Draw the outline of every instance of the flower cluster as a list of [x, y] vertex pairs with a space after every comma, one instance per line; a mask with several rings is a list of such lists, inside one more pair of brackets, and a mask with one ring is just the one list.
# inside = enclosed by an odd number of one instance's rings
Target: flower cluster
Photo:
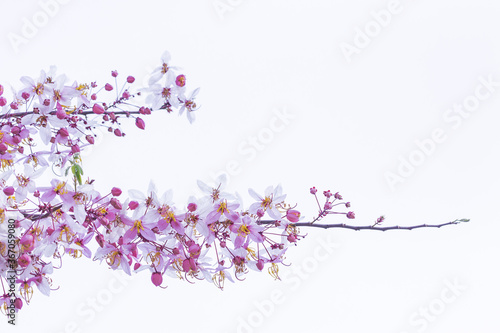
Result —
[[[192, 197], [185, 205], [177, 206], [173, 203], [171, 190], [161, 196], [152, 182], [146, 193], [132, 189], [126, 199], [118, 186], [105, 193], [100, 193], [92, 180], [83, 178], [81, 151], [94, 143], [97, 129], [102, 128], [120, 137], [125, 135], [119, 125], [122, 120], [131, 118], [139, 129], [145, 129], [144, 117], [154, 110], [179, 111], [192, 123], [197, 106], [194, 100], [199, 89], [186, 93], [186, 76], [170, 65], [170, 56], [167, 51], [161, 58], [161, 65], [154, 70], [146, 88], [134, 89], [135, 78], [127, 75], [122, 85], [118, 85], [118, 71], [111, 71], [111, 84], [71, 82], [63, 75], [56, 75], [55, 66], [37, 78], [21, 77], [22, 86], [9, 100], [0, 84], [0, 280], [3, 290], [0, 299], [0, 309], [5, 312], [13, 305], [17, 312], [25, 303], [29, 303], [36, 287], [45, 296], [55, 289], [50, 276], [54, 269], [61, 268], [64, 255], [76, 258], [85, 257], [106, 263], [111, 269], [122, 270], [127, 274], [148, 271], [155, 286], [164, 286], [164, 275], [189, 281], [206, 279], [222, 289], [226, 280], [242, 279], [249, 269], [257, 271], [267, 270], [276, 280], [287, 248], [302, 238], [295, 224], [301, 220], [300, 212], [287, 204], [281, 186], [269, 187], [261, 194], [253, 190], [248, 191], [255, 201], [246, 210], [237, 197], [223, 191], [226, 180], [221, 176], [213, 187], [199, 181], [199, 186], [204, 195], [198, 198]], [[65, 171], [44, 186], [35, 183], [43, 173], [56, 170]], [[317, 218], [331, 212], [333, 201], [328, 202]], [[346, 217], [355, 218], [350, 211]]]

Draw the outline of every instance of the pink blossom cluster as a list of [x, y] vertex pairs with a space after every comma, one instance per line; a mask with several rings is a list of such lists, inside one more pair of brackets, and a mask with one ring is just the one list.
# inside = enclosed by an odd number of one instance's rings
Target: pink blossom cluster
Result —
[[[267, 270], [276, 280], [287, 249], [302, 237], [295, 223], [301, 220], [301, 213], [286, 202], [281, 186], [270, 186], [262, 193], [248, 190], [255, 202], [245, 209], [237, 196], [224, 192], [225, 178], [221, 176], [213, 187], [198, 181], [203, 196], [190, 198], [185, 205], [177, 206], [172, 202], [172, 190], [160, 195], [154, 184], [150, 184], [146, 193], [131, 189], [126, 199], [118, 185], [105, 193], [99, 192], [93, 179], [84, 179], [80, 152], [94, 143], [96, 128], [103, 128], [117, 136], [124, 136], [119, 122], [131, 118], [140, 129], [145, 129], [144, 117], [154, 110], [186, 112], [189, 122], [194, 120], [196, 90], [186, 94], [186, 75], [176, 74], [176, 68], [170, 66], [170, 54], [164, 53], [161, 65], [153, 71], [147, 88], [133, 89], [135, 78], [128, 75], [120, 87], [118, 71], [111, 71], [112, 82], [103, 84], [71, 82], [63, 75], [56, 76], [55, 68], [42, 72], [38, 78], [22, 77], [23, 88], [13, 92], [12, 99], [6, 98], [4, 88], [0, 86], [0, 234], [0, 281], [4, 290], [0, 297], [0, 308], [6, 312], [11, 301], [19, 311], [24, 302], [29, 303], [36, 287], [44, 296], [56, 289], [50, 277], [54, 269], [61, 267], [64, 255], [76, 258], [85, 257], [104, 262], [113, 270], [122, 270], [128, 274], [147, 270], [154, 285], [165, 287], [164, 276], [187, 280], [207, 280], [222, 289], [226, 280], [242, 279], [249, 269], [257, 271]], [[324, 217], [343, 199], [338, 193], [334, 195], [324, 191], [326, 201], [316, 219]], [[35, 183], [40, 176], [55, 169], [66, 171], [44, 186]], [[13, 294], [9, 290], [11, 273], [15, 271], [15, 286]], [[338, 213], [354, 219], [354, 213]], [[144, 104], [136, 104], [143, 96]], [[348, 208], [350, 203], [341, 203]]]

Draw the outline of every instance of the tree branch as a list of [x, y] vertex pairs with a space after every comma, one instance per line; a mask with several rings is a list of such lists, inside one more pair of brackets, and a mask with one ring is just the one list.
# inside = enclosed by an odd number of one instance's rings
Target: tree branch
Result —
[[[356, 231], [363, 230], [375, 230], [379, 231], [394, 230], [410, 230], [420, 228], [439, 228], [445, 226], [454, 224], [458, 224], [462, 222], [469, 222], [469, 219], [457, 219], [450, 222], [439, 224], [434, 225], [430, 224], [425, 224], [410, 226], [390, 226], [386, 227], [372, 226], [356, 226], [344, 224], [315, 224], [308, 222], [290, 223], [290, 225], [297, 227], [313, 227], [326, 229], [333, 228], [342, 228], [356, 230]], [[277, 221], [273, 220], [266, 220], [262, 221], [259, 221], [259, 224], [273, 224]]]

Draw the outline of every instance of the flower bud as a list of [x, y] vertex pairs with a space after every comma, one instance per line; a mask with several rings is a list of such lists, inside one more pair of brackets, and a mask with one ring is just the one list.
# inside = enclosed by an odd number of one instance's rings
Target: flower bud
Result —
[[160, 286], [162, 283], [163, 279], [161, 273], [157, 272], [154, 272], [151, 277], [152, 283], [156, 286]]
[[348, 217], [346, 218], [353, 219], [355, 218], [355, 213], [351, 211], [349, 212], [348, 212], [346, 216]]
[[317, 189], [315, 187], [311, 187], [313, 188], [310, 188], [310, 193], [312, 194], [316, 194], [317, 193]]
[[342, 196], [338, 193], [340, 192], [336, 192], [334, 196], [336, 199], [341, 200], [342, 200]]
[[258, 269], [262, 271], [264, 267], [264, 261], [261, 259], [259, 259], [256, 265]]
[[174, 255], [179, 255], [180, 253], [179, 249], [178, 248], [174, 248], [172, 251]]
[[131, 84], [132, 83], [136, 80], [135, 79], [133, 76], [128, 76], [127, 78], [127, 82]]
[[67, 116], [66, 112], [61, 108], [58, 108], [56, 112], [56, 115], [58, 119], [62, 119], [61, 120], [66, 118]]
[[105, 85], [105, 90], [107, 91], [111, 91], [113, 90], [113, 86], [111, 84], [107, 83]]
[[135, 263], [134, 268], [134, 270], [136, 270], [140, 268], [141, 266], [141, 264], [139, 263]]
[[293, 223], [298, 222], [301, 214], [300, 213], [299, 211], [290, 209], [287, 212], [286, 216], [289, 221]]
[[67, 129], [65, 128], [61, 128], [59, 131], [59, 135], [61, 135], [63, 137], [68, 137], [69, 135], [69, 133]]
[[134, 201], [130, 201], [128, 205], [129, 209], [134, 210], [139, 206], [138, 202]]
[[8, 186], [10, 187], [7, 187], [3, 189], [3, 193], [8, 196], [12, 196], [15, 192], [15, 190], [12, 186]]
[[96, 242], [97, 242], [102, 249], [104, 246], [104, 236], [101, 234], [100, 234], [95, 237]]
[[16, 298], [14, 302], [14, 304], [15, 308], [19, 310], [22, 309], [23, 305], [22, 299], [20, 298]]
[[50, 99], [44, 99], [43, 104], [45, 106], [49, 106], [51, 102]]
[[16, 110], [18, 109], [18, 104], [14, 102], [13, 101], [10, 105], [11, 109]]
[[96, 100], [97, 98], [96, 94], [92, 94], [91, 96], [91, 100]]
[[0, 154], [4, 154], [8, 149], [8, 146], [6, 144], [2, 143], [0, 143]]
[[117, 77], [118, 76], [118, 72], [115, 70], [111, 72], [112, 77]]
[[137, 117], [135, 123], [137, 127], [143, 130], [145, 129], [145, 123], [141, 118]]
[[189, 203], [187, 207], [190, 212], [192, 212], [196, 211], [197, 207], [198, 206], [194, 203]]
[[20, 127], [16, 126], [13, 126], [11, 129], [11, 133], [14, 134], [19, 134], [21, 131]]
[[110, 201], [110, 204], [116, 209], [121, 210], [122, 208], [122, 206], [118, 199], [114, 198], [113, 197]]
[[118, 187], [113, 187], [111, 190], [112, 195], [115, 196], [120, 196], [122, 193], [121, 189], [117, 188]]
[[3, 98], [5, 97], [0, 97], [0, 106], [2, 107], [6, 105], [7, 103], [7, 99]]
[[21, 95], [22, 98], [26, 100], [28, 100], [30, 96], [31, 95], [27, 92], [23, 92]]
[[80, 152], [80, 149], [78, 145], [72, 145], [71, 148], [71, 152], [74, 154]]
[[96, 114], [103, 114], [105, 110], [104, 109], [101, 105], [96, 103], [96, 104], [93, 105], [93, 112]]
[[295, 243], [297, 240], [297, 236], [294, 234], [290, 234], [287, 236], [287, 240], [292, 243]]
[[90, 144], [94, 144], [94, 137], [91, 135], [86, 135], [86, 139]]
[[114, 134], [119, 137], [123, 136], [122, 135], [122, 131], [121, 133], [120, 128], [119, 130], [118, 128], [114, 130]]

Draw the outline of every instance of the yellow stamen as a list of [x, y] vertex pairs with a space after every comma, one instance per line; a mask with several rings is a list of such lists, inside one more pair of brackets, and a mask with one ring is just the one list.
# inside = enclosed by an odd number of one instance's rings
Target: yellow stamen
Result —
[[271, 276], [276, 280], [281, 280], [278, 274], [279, 272], [279, 267], [276, 263], [272, 263], [271, 267], [268, 268], [268, 271]]
[[214, 284], [220, 289], [223, 290], [224, 286], [225, 277], [225, 273], [221, 270], [213, 275], [212, 279]]

